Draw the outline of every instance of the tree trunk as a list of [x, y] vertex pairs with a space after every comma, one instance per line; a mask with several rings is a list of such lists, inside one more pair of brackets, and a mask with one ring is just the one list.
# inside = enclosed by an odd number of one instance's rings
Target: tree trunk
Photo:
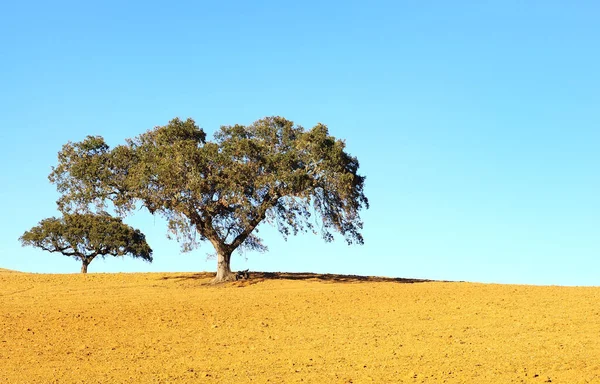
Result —
[[90, 264], [91, 260], [90, 260], [83, 258], [82, 260], [81, 273], [87, 273], [88, 265]]
[[219, 283], [228, 281], [232, 281], [236, 280], [236, 274], [231, 271], [230, 266], [231, 256], [231, 252], [217, 251], [217, 257], [218, 261], [216, 277], [213, 279], [213, 283]]

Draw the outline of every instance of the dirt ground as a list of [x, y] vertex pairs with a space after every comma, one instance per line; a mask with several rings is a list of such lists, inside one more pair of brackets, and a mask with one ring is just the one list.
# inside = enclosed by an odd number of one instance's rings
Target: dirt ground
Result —
[[441, 282], [390, 281], [342, 276], [299, 274], [252, 274], [252, 279], [219, 286], [208, 286], [210, 274], [116, 274], [52, 275], [20, 273], [0, 270], [0, 383], [370, 383], [600, 383], [600, 288], [544, 287]]

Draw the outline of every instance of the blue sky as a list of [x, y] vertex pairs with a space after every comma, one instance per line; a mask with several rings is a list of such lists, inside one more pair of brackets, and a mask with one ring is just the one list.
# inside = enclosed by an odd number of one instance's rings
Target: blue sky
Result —
[[[134, 2], [106, 1], [100, 2], [60, 1], [3, 2], [0, 6], [0, 174], [1, 186], [0, 267], [33, 272], [64, 273], [79, 272], [78, 261], [19, 245], [18, 237], [41, 219], [58, 214], [54, 204], [59, 194], [46, 178], [63, 143], [101, 134], [112, 146], [175, 117], [191, 117], [210, 134], [221, 125], [248, 124], [264, 116], [281, 115], [309, 129], [319, 121], [329, 126], [331, 134], [346, 139], [348, 151], [359, 158], [372, 208], [364, 213], [366, 245], [348, 247], [342, 239], [327, 245], [318, 236], [306, 235], [283, 241], [271, 227], [259, 227], [271, 251], [234, 258], [232, 268], [271, 271], [306, 271], [523, 284], [600, 285], [600, 100], [599, 5], [595, 2], [522, 1], [450, 2], [384, 1]], [[140, 211], [125, 221], [143, 230], [155, 252], [153, 265], [130, 259], [95, 260], [89, 272], [214, 271], [217, 262], [206, 258], [210, 244], [182, 255], [176, 242], [165, 239], [165, 221]]]

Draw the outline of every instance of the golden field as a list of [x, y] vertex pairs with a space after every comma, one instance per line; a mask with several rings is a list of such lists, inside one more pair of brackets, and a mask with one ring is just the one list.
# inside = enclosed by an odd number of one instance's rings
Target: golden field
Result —
[[252, 274], [252, 279], [211, 287], [209, 273], [55, 275], [22, 273], [0, 270], [0, 383], [398, 383], [600, 383], [600, 287], [544, 287], [441, 282], [417, 282], [346, 276], [302, 274]]

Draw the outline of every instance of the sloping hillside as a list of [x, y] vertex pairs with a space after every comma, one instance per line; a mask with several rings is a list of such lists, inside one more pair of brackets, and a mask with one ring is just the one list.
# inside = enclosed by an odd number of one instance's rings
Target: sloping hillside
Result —
[[0, 383], [7, 383], [242, 383], [251, 382], [266, 383], [541, 383], [600, 383], [600, 288], [537, 287], [395, 280], [342, 276], [302, 274], [254, 274], [253, 279], [220, 286], [208, 286], [211, 274], [116, 274], [52, 275], [17, 273], [0, 273]]

